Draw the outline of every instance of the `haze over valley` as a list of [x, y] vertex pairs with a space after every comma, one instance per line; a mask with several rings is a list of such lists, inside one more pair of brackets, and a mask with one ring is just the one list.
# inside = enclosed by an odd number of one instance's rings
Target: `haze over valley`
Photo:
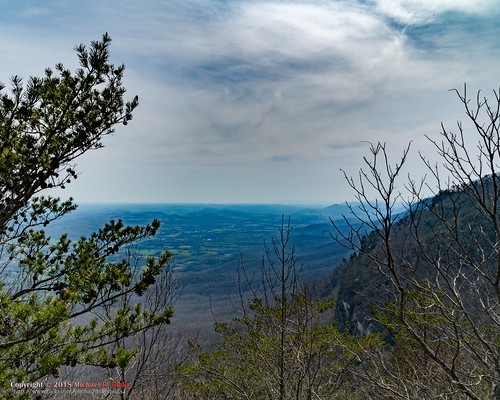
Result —
[[73, 241], [100, 229], [107, 221], [121, 219], [127, 225], [144, 225], [156, 218], [161, 221], [161, 228], [155, 236], [140, 243], [136, 250], [142, 256], [159, 256], [164, 249], [173, 253], [172, 265], [175, 279], [183, 289], [175, 305], [174, 324], [211, 329], [213, 322], [212, 311], [217, 319], [226, 320], [233, 317], [237, 311], [229, 300], [237, 301], [238, 295], [237, 281], [238, 277], [238, 265], [242, 262], [251, 276], [260, 270], [266, 247], [272, 246], [272, 240], [279, 232], [283, 217], [286, 223], [289, 217], [293, 228], [292, 238], [299, 264], [302, 268], [300, 283], [329, 275], [334, 267], [350, 253], [333, 241], [330, 234], [334, 231], [329, 219], [341, 220], [343, 214], [349, 214], [346, 205], [336, 205], [329, 207], [278, 205], [264, 205], [144, 204], [82, 204], [73, 212], [62, 219], [51, 224], [46, 230], [54, 238], [66, 232]]

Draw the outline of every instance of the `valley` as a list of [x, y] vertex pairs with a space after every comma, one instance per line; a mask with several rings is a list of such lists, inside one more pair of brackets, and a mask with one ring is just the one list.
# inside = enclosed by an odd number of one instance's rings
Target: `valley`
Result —
[[348, 251], [334, 242], [329, 234], [334, 230], [329, 220], [341, 220], [343, 214], [348, 214], [347, 206], [314, 207], [279, 205], [132, 204], [81, 204], [77, 210], [50, 225], [46, 230], [54, 238], [66, 232], [73, 241], [102, 227], [107, 221], [121, 219], [127, 225], [144, 225], [158, 218], [162, 223], [157, 235], [141, 242], [135, 251], [142, 256], [158, 256], [164, 249], [173, 253], [172, 267], [174, 276], [182, 291], [175, 304], [174, 323], [206, 331], [213, 323], [213, 319], [226, 320], [234, 316], [237, 311], [234, 304], [238, 294], [237, 281], [239, 263], [243, 262], [245, 268], [251, 276], [260, 268], [265, 251], [265, 246], [270, 246], [273, 237], [278, 233], [283, 217], [286, 223], [289, 217], [293, 228], [292, 239], [298, 261], [298, 265], [302, 267], [301, 281], [305, 282], [328, 275], [341, 260], [348, 255]]

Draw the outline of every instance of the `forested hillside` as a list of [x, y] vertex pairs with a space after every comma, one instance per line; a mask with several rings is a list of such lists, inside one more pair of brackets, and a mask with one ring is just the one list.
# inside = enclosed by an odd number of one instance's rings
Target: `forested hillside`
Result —
[[[495, 250], [495, 230], [489, 219], [477, 206], [471, 196], [471, 191], [476, 190], [480, 187], [489, 198], [494, 198], [494, 183], [492, 177], [486, 177], [481, 181], [476, 181], [471, 186], [443, 191], [436, 196], [422, 200], [411, 212], [402, 212], [393, 226], [390, 239], [397, 269], [409, 271], [401, 272], [401, 285], [410, 285], [415, 273], [422, 279], [436, 278], [436, 273], [433, 269], [433, 263], [438, 259], [441, 264], [446, 266], [447, 274], [472, 273], [472, 268], [463, 268], [467, 259], [476, 260], [482, 256], [481, 262], [487, 270], [493, 271], [496, 261], [492, 256]], [[393, 300], [396, 294], [390, 276], [377, 266], [373, 259], [382, 257], [385, 243], [376, 230], [371, 232], [362, 238], [360, 246], [361, 254], [353, 253], [349, 259], [344, 261], [324, 280], [318, 280], [315, 293], [321, 297], [334, 296], [337, 300], [335, 316], [339, 324], [348, 328], [352, 334], [362, 335], [381, 330], [381, 326], [373, 317], [372, 307], [378, 307], [382, 309]]]

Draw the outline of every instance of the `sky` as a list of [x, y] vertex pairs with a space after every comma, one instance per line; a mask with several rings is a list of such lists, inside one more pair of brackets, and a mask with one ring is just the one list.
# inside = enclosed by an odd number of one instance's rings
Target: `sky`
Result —
[[500, 84], [500, 9], [496, 0], [360, 0], [356, 1], [162, 0], [13, 1], [0, 0], [0, 81], [8, 84], [11, 76], [42, 76], [44, 69], [60, 62], [73, 70], [78, 66], [74, 46], [99, 39], [107, 31], [112, 38], [111, 61], [126, 66], [124, 82], [129, 100], [137, 93], [140, 103], [129, 126], [118, 126], [115, 134], [104, 139], [105, 148], [89, 152], [77, 161], [79, 178], [56, 196], [73, 196], [77, 202], [223, 203], [308, 203], [327, 204], [353, 200], [353, 194], [342, 173], [356, 176], [370, 150], [368, 142], [385, 142], [394, 163], [410, 141], [412, 149], [405, 172], [418, 179], [425, 173], [418, 152], [433, 162], [439, 161], [426, 135], [438, 140], [441, 122], [452, 131], [458, 120], [465, 120], [464, 108], [450, 89], [468, 87], [469, 94], [481, 90], [489, 97]]

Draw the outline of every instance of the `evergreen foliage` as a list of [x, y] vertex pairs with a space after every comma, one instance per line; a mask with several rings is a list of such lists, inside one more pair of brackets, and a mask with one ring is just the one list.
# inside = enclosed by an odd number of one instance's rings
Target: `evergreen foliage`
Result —
[[[156, 233], [159, 227], [157, 219], [147, 226], [126, 226], [120, 221], [111, 221], [98, 231], [73, 243], [64, 235], [57, 239], [49, 238], [42, 228], [76, 208], [72, 200], [64, 201], [47, 195], [47, 189], [64, 187], [78, 176], [73, 161], [89, 150], [100, 148], [102, 137], [113, 132], [116, 124], [127, 124], [138, 104], [137, 96], [128, 102], [124, 101], [125, 89], [122, 84], [124, 65], [116, 67], [108, 62], [110, 39], [106, 33], [100, 41], [92, 42], [89, 48], [80, 44], [76, 49], [81, 67], [73, 73], [59, 63], [54, 70], [46, 69], [44, 77], [31, 77], [25, 85], [20, 77], [13, 77], [10, 93], [1, 85], [0, 106], [0, 261], [2, 280], [0, 287], [0, 398], [28, 398], [28, 394], [9, 391], [11, 383], [35, 381], [50, 375], [58, 377], [62, 365], [73, 366], [81, 363], [101, 366], [124, 365], [133, 357], [133, 350], [120, 349], [111, 355], [107, 348], [110, 343], [157, 325], [168, 323], [172, 315], [171, 307], [153, 311], [143, 309], [140, 302], [132, 304], [130, 295], [141, 296], [154, 286], [156, 277], [168, 270], [171, 254], [165, 251], [158, 259], [147, 258], [144, 268], [137, 264], [129, 251], [133, 244]], [[114, 306], [113, 317], [105, 320], [91, 317], [91, 313], [98, 316], [101, 309]]]

